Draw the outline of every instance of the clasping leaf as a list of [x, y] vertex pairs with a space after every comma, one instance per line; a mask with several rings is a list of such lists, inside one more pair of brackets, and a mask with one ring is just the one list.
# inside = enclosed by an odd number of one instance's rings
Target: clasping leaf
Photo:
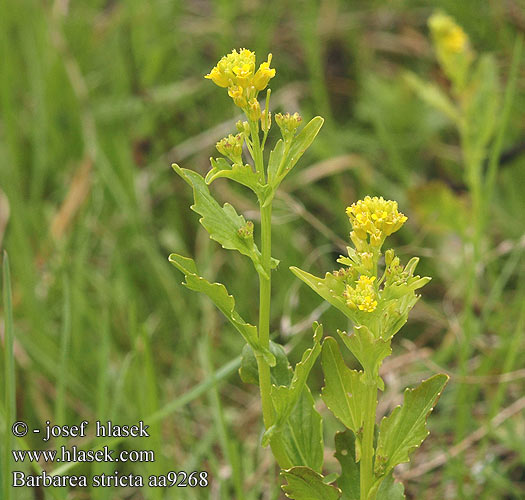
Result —
[[321, 418], [314, 406], [315, 402], [306, 384], [308, 376], [315, 362], [321, 351], [321, 342], [323, 331], [322, 326], [314, 322], [314, 343], [313, 347], [305, 351], [300, 362], [296, 365], [290, 385], [272, 385], [271, 396], [275, 414], [274, 424], [264, 433], [262, 441], [263, 446], [267, 446], [277, 434], [284, 442], [290, 459], [294, 464], [307, 465], [317, 470], [321, 469], [323, 461], [322, 429]]
[[322, 352], [322, 365], [325, 378], [325, 386], [322, 390], [322, 399], [333, 414], [348, 428], [357, 434], [363, 425], [364, 413], [364, 402], [363, 400], [366, 388], [362, 379], [362, 372], [352, 370], [345, 365], [336, 340], [331, 337], [327, 337], [323, 343]]

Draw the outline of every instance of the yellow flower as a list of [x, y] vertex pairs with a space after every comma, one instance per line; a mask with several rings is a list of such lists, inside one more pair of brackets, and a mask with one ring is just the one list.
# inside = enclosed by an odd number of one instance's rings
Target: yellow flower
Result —
[[362, 274], [357, 281], [355, 288], [349, 285], [346, 285], [345, 290], [343, 294], [346, 299], [347, 305], [354, 309], [358, 309], [365, 312], [372, 312], [376, 309], [378, 304], [376, 291], [374, 286], [375, 276], [369, 277]]
[[349, 218], [353, 228], [353, 232], [352, 239], [366, 240], [367, 234], [371, 235], [370, 241], [373, 246], [380, 246], [385, 237], [390, 235], [400, 229], [407, 219], [407, 217], [398, 211], [398, 206], [396, 201], [384, 200], [384, 197], [373, 197], [368, 196], [346, 208], [346, 212]]
[[453, 18], [443, 13], [438, 12], [429, 19], [429, 25], [438, 48], [451, 53], [460, 53], [464, 51], [468, 48], [468, 37], [462, 28], [458, 25], [456, 23]]
[[468, 40], [467, 36], [461, 27], [455, 26], [447, 35], [444, 39], [443, 42], [447, 49], [455, 53], [459, 53], [463, 51], [466, 45]]
[[206, 74], [204, 78], [210, 79], [217, 85], [221, 87], [228, 87], [228, 86], [230, 82], [226, 75], [227, 74], [222, 73], [217, 67], [214, 67], [207, 76]]
[[259, 91], [263, 90], [268, 84], [270, 79], [274, 77], [276, 72], [275, 69], [271, 69], [269, 66], [272, 58], [272, 54], [269, 54], [268, 57], [267, 62], [263, 62], [255, 74], [251, 84]]
[[244, 108], [247, 104], [247, 99], [245, 95], [245, 90], [240, 86], [232, 86], [228, 88], [228, 94], [233, 100], [235, 104], [239, 107]]
[[221, 87], [227, 87], [229, 95], [233, 98], [236, 105], [244, 109], [248, 102], [252, 99], [257, 97], [257, 93], [265, 88], [268, 84], [269, 80], [275, 76], [275, 70], [269, 67], [272, 56], [269, 54], [267, 61], [262, 63], [257, 71], [255, 71], [255, 53], [247, 49], [240, 49], [238, 53], [235, 48], [231, 53], [223, 57], [211, 71], [204, 77], [211, 80], [217, 85]]
[[205, 78], [211, 79], [213, 82], [222, 87], [228, 87], [240, 85], [248, 80], [253, 76], [255, 68], [255, 53], [246, 49], [242, 49], [238, 52], [234, 49], [231, 53], [221, 58], [221, 59]]

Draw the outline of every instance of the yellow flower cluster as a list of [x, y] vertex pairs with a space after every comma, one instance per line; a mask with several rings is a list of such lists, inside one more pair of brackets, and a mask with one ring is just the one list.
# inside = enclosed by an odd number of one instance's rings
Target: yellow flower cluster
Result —
[[357, 279], [355, 288], [347, 284], [343, 295], [346, 299], [347, 305], [355, 309], [366, 312], [373, 312], [376, 308], [378, 303], [377, 298], [377, 294], [374, 286], [375, 276], [370, 277], [362, 275]]
[[267, 61], [262, 63], [255, 72], [255, 53], [247, 49], [240, 49], [238, 53], [235, 48], [231, 53], [221, 58], [221, 59], [205, 78], [210, 79], [217, 85], [221, 87], [228, 88], [228, 93], [236, 105], [244, 109], [252, 99], [256, 98], [258, 92], [264, 89], [268, 84], [270, 79], [275, 76], [275, 69], [271, 69], [270, 66], [272, 55], [269, 53]]
[[429, 23], [432, 33], [438, 46], [442, 49], [448, 52], [457, 54], [465, 51], [468, 47], [468, 37], [462, 28], [455, 23], [454, 19], [447, 15], [442, 13], [436, 13], [430, 18]]
[[396, 201], [384, 200], [384, 197], [374, 197], [366, 196], [364, 200], [360, 200], [347, 208], [346, 212], [349, 218], [353, 228], [353, 235], [360, 240], [366, 241], [368, 233], [371, 236], [371, 242], [373, 246], [380, 246], [386, 237], [399, 230], [407, 219], [407, 217], [398, 211], [398, 206]]

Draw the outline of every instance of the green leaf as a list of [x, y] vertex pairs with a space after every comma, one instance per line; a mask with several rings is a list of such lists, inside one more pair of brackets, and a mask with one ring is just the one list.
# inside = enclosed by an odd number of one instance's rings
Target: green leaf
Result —
[[[207, 231], [212, 239], [219, 243], [226, 249], [236, 250], [247, 256], [252, 260], [257, 271], [267, 278], [267, 274], [261, 264], [261, 256], [252, 236], [247, 238], [240, 233], [247, 227], [247, 222], [243, 216], [238, 214], [230, 204], [226, 203], [222, 208], [211, 195], [203, 177], [197, 173], [187, 169], [183, 169], [173, 163], [174, 170], [193, 188], [195, 204], [190, 208], [201, 216], [200, 222]], [[271, 267], [276, 267], [276, 260]]]
[[276, 144], [274, 149], [270, 153], [268, 165], [268, 177], [270, 184], [277, 174], [278, 170], [283, 158], [284, 152], [284, 143], [282, 139], [279, 139]]
[[321, 473], [324, 459], [324, 452], [322, 418], [315, 408], [315, 401], [307, 385], [305, 386], [298, 400], [291, 413], [279, 432], [279, 438], [290, 461], [293, 465], [300, 466], [306, 466]]
[[[269, 351], [275, 356], [276, 362], [275, 366], [271, 368], [271, 378], [272, 384], [279, 385], [288, 385], [291, 381], [293, 372], [290, 366], [285, 352], [283, 346], [270, 341]], [[257, 361], [253, 350], [247, 343], [242, 350], [241, 366], [239, 369], [239, 374], [243, 382], [258, 385], [258, 370]]]
[[324, 122], [324, 118], [317, 116], [312, 119], [293, 139], [293, 141], [284, 161], [284, 168], [280, 169], [277, 173], [275, 185], [279, 185], [292, 169], [313, 141], [319, 132]]
[[[389, 474], [383, 481], [382, 479], [376, 495], [374, 500], [405, 500], [406, 498], [404, 491], [404, 487], [402, 483], [396, 482], [392, 474]], [[374, 488], [372, 488], [371, 493], [374, 494]]]
[[341, 354], [336, 340], [331, 337], [327, 337], [323, 343], [322, 352], [322, 365], [325, 378], [325, 386], [322, 390], [322, 399], [330, 410], [344, 425], [355, 433], [358, 433], [363, 424], [364, 415], [363, 410], [365, 405], [363, 400], [365, 391], [365, 387], [362, 381], [362, 373], [348, 368], [345, 364]]
[[446, 374], [437, 374], [421, 383], [416, 389], [405, 389], [404, 404], [395, 408], [389, 416], [382, 419], [379, 433], [375, 464], [375, 472], [379, 475], [388, 474], [396, 465], [409, 461], [409, 454], [415, 449], [420, 446], [429, 433], [426, 427], [426, 419], [434, 407], [449, 378]]
[[269, 350], [260, 348], [256, 327], [244, 321], [235, 309], [235, 300], [233, 296], [229, 295], [226, 288], [221, 283], [211, 283], [199, 276], [195, 262], [190, 258], [185, 257], [172, 253], [169, 257], [169, 261], [185, 275], [186, 282], [183, 284], [192, 290], [206, 294], [230, 322], [239, 332], [254, 351], [261, 352], [270, 365], [274, 366], [276, 362], [275, 356]]
[[355, 311], [348, 307], [344, 298], [343, 294], [345, 286], [343, 282], [336, 279], [332, 273], [326, 273], [325, 278], [319, 278], [311, 274], [296, 267], [293, 266], [289, 269], [300, 279], [325, 300], [338, 309], [346, 316], [353, 321], [356, 321]]
[[209, 185], [218, 178], [228, 178], [251, 189], [256, 195], [260, 195], [264, 187], [259, 182], [259, 178], [250, 165], [235, 164], [231, 165], [223, 158], [214, 159], [210, 158], [212, 169], [207, 174], [204, 181]]
[[338, 500], [341, 496], [341, 491], [337, 488], [323, 482], [323, 476], [307, 467], [294, 467], [290, 469], [281, 471], [281, 475], [287, 480], [288, 484], [282, 487], [287, 497], [296, 500]]
[[360, 477], [359, 464], [355, 462], [356, 452], [356, 438], [354, 433], [349, 430], [342, 432], [337, 432], [335, 436], [335, 445], [336, 451], [334, 455], [341, 465], [341, 474], [337, 480], [337, 484], [341, 488], [342, 492], [341, 500], [360, 500]]
[[498, 72], [495, 60], [491, 55], [484, 55], [480, 57], [465, 93], [464, 105], [465, 109], [465, 130], [468, 140], [466, 145], [472, 161], [479, 164], [486, 156], [486, 147], [493, 137], [499, 114], [500, 92]]
[[314, 343], [313, 347], [306, 350], [303, 354], [301, 361], [296, 364], [292, 379], [289, 385], [272, 385], [272, 400], [276, 414], [276, 420], [274, 425], [278, 427], [285, 422], [297, 402], [306, 383], [307, 378], [315, 362], [321, 351], [321, 346], [320, 342], [323, 334], [323, 326], [315, 322], [313, 326], [314, 330], [313, 339]]
[[352, 353], [358, 360], [365, 371], [372, 374], [377, 378], [379, 387], [382, 391], [384, 388], [384, 384], [382, 380], [379, 376], [379, 369], [383, 360], [391, 354], [390, 340], [384, 340], [381, 338], [375, 338], [374, 336], [366, 326], [356, 326], [351, 334], [338, 330], [338, 333], [345, 344]]
[[313, 326], [314, 330], [313, 339], [314, 343], [313, 347], [306, 350], [303, 354], [301, 361], [296, 364], [292, 379], [289, 385], [272, 385], [271, 396], [275, 412], [275, 422], [265, 433], [262, 440], [263, 446], [266, 446], [270, 441], [272, 435], [280, 430], [287, 420], [298, 401], [306, 384], [307, 378], [315, 362], [321, 351], [321, 341], [323, 333], [322, 325], [315, 322]]
[[412, 72], [408, 72], [404, 74], [405, 82], [416, 92], [421, 99], [431, 106], [440, 111], [453, 121], [453, 122], [458, 123], [460, 122], [459, 112], [454, 104], [450, 99], [436, 84], [424, 81]]

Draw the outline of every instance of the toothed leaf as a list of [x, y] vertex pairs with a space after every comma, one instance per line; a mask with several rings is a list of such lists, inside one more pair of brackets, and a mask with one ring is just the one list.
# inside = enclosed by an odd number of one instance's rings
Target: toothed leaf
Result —
[[398, 464], [408, 462], [410, 453], [415, 449], [420, 446], [429, 433], [426, 427], [426, 419], [433, 409], [448, 380], [448, 376], [444, 374], [437, 374], [421, 383], [416, 389], [405, 389], [404, 404], [395, 408], [389, 416], [382, 419], [379, 433], [375, 464], [375, 471], [377, 475], [387, 474]]
[[201, 292], [207, 295], [230, 322], [239, 332], [254, 351], [261, 352], [270, 365], [274, 366], [276, 361], [274, 356], [269, 350], [260, 348], [256, 327], [244, 321], [235, 309], [235, 300], [233, 296], [229, 295], [225, 286], [219, 283], [211, 283], [205, 279], [198, 275], [196, 265], [193, 259], [181, 256], [173, 253], [169, 257], [169, 261], [185, 275], [186, 282], [183, 284], [193, 291]]
[[281, 475], [287, 480], [288, 484], [282, 487], [287, 497], [294, 500], [338, 500], [341, 496], [341, 491], [337, 488], [323, 482], [323, 476], [307, 467], [294, 467], [290, 469], [281, 471]]
[[[211, 238], [219, 243], [226, 249], [236, 250], [247, 256], [252, 260], [257, 271], [266, 276], [265, 272], [261, 264], [261, 256], [252, 235], [246, 234], [247, 222], [243, 216], [238, 214], [232, 205], [225, 203], [222, 208], [211, 195], [203, 177], [197, 173], [187, 169], [183, 169], [173, 163], [174, 170], [192, 187], [195, 201], [191, 208], [201, 216], [200, 222], [209, 234]], [[279, 262], [272, 260], [272, 268], [276, 267]]]

